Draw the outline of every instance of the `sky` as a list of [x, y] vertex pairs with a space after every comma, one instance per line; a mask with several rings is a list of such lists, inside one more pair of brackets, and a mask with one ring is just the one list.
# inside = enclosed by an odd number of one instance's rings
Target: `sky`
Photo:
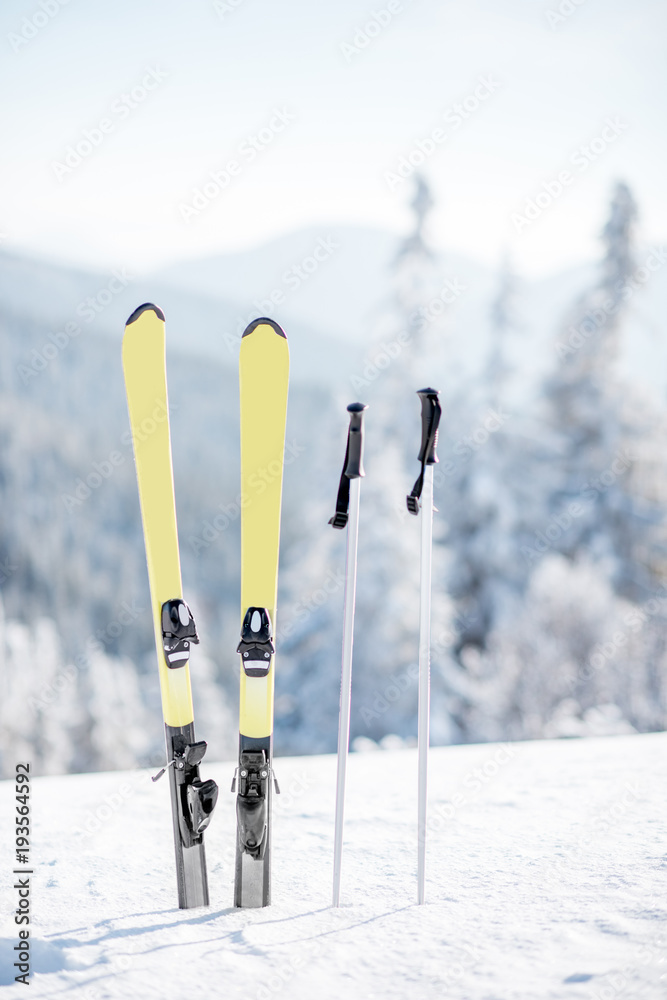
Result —
[[433, 244], [495, 266], [507, 250], [521, 273], [544, 275], [594, 256], [613, 181], [622, 178], [632, 186], [640, 206], [643, 240], [656, 243], [667, 237], [667, 194], [664, 181], [667, 6], [657, 0], [398, 0], [315, 2], [308, 0], [67, 0], [4, 0], [0, 10], [0, 125], [2, 137], [0, 228], [2, 247], [92, 268], [128, 265], [144, 273], [178, 260], [249, 248], [305, 226], [359, 224], [402, 233], [409, 224], [410, 177], [418, 165], [432, 185], [436, 203], [429, 229]]

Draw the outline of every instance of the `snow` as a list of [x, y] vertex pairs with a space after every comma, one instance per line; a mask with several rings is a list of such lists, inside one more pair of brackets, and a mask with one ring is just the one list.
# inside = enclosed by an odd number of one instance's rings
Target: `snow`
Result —
[[[36, 778], [33, 782], [32, 997], [70, 996], [76, 1000], [168, 997], [319, 1000], [458, 998], [462, 1000], [606, 1000], [664, 997], [667, 992], [667, 869], [665, 865], [667, 733], [531, 743], [472, 745], [432, 749], [430, 761], [430, 805], [426, 906], [416, 906], [416, 749], [354, 754], [350, 757], [341, 909], [331, 909], [335, 756], [284, 758], [275, 763], [283, 792], [275, 808], [273, 905], [261, 911], [232, 908], [234, 796], [228, 793], [234, 764], [208, 764], [204, 774], [219, 781], [222, 795], [207, 836], [211, 908], [185, 911], [177, 910], [167, 782], [152, 785], [147, 771]], [[5, 876], [0, 982], [9, 985], [6, 997], [23, 996], [23, 984], [13, 984], [15, 891]], [[2, 845], [13, 844], [13, 782], [0, 786]], [[13, 851], [7, 851], [3, 870], [9, 874]]]

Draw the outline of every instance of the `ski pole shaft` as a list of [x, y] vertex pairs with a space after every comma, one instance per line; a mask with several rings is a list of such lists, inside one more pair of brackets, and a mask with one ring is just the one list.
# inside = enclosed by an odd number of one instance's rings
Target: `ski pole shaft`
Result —
[[335, 833], [333, 905], [338, 907], [340, 898], [340, 890], [346, 773], [349, 743], [354, 612], [355, 608], [359, 506], [360, 500], [360, 479], [355, 479], [350, 482], [350, 506], [347, 541], [343, 649], [341, 681], [339, 725]]
[[437, 390], [428, 388], [417, 391], [421, 401], [422, 436], [418, 459], [421, 464], [421, 471], [407, 500], [407, 509], [416, 516], [421, 508], [422, 515], [421, 538], [419, 661], [418, 740], [418, 903], [423, 904], [425, 896], [426, 836], [427, 820], [427, 781], [430, 709], [430, 641], [433, 502], [433, 465], [438, 462], [436, 448], [441, 409]]
[[356, 594], [357, 557], [360, 496], [360, 479], [364, 476], [363, 463], [363, 412], [366, 406], [358, 403], [349, 405], [350, 423], [345, 462], [339, 490], [336, 515], [330, 521], [334, 527], [342, 527], [348, 524], [344, 608], [343, 644], [339, 720], [334, 851], [333, 906], [339, 907], [342, 854], [346, 772], [349, 743], [354, 617]]
[[419, 662], [418, 741], [418, 903], [423, 904], [425, 893], [425, 870], [427, 803], [427, 780], [430, 712], [430, 641], [431, 595], [432, 532], [433, 520], [433, 465], [428, 465], [425, 470], [422, 497], [420, 613]]

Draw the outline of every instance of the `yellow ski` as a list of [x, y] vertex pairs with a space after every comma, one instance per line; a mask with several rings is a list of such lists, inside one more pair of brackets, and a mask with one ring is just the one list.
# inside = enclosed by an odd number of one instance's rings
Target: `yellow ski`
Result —
[[188, 662], [191, 644], [199, 641], [190, 609], [183, 599], [177, 531], [169, 423], [165, 355], [165, 317], [157, 306], [147, 303], [137, 308], [128, 319], [123, 340], [123, 365], [142, 516], [166, 738], [168, 764], [154, 780], [169, 770], [176, 858], [179, 906], [184, 909], [209, 903], [203, 833], [209, 823], [217, 797], [217, 786], [213, 780], [200, 781], [199, 764], [206, 750], [206, 742], [195, 742], [194, 718]]
[[237, 848], [235, 882], [235, 906], [256, 907], [270, 904], [271, 801], [273, 784], [279, 791], [272, 773], [272, 750], [274, 682], [274, 647], [279, 543], [289, 365], [288, 343], [282, 328], [269, 319], [257, 319], [244, 331], [240, 351], [241, 478], [241, 534], [242, 556], [241, 600], [240, 687], [239, 765], [232, 789], [237, 791]]

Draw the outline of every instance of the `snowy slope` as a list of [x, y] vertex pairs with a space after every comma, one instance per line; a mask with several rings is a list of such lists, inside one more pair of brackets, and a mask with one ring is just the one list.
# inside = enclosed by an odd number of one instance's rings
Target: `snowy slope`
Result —
[[[71, 996], [76, 1000], [173, 997], [320, 1000], [459, 998], [463, 1000], [562, 1000], [664, 997], [667, 992], [667, 891], [666, 842], [667, 733], [577, 741], [450, 747], [432, 751], [426, 906], [416, 907], [415, 750], [354, 754], [350, 761], [342, 908], [330, 909], [335, 758], [286, 758], [276, 763], [284, 794], [275, 812], [274, 906], [260, 912], [231, 909], [235, 797], [228, 793], [232, 764], [218, 764], [205, 769], [221, 783], [220, 805], [207, 837], [212, 904], [209, 910], [179, 912], [176, 908], [167, 783], [152, 786], [145, 772], [96, 774], [34, 780], [32, 792], [34, 820], [33, 955], [32, 997]], [[15, 892], [10, 886], [13, 784], [0, 788], [4, 883], [0, 983], [12, 983]], [[5, 996], [24, 996], [22, 984], [11, 984]]]

